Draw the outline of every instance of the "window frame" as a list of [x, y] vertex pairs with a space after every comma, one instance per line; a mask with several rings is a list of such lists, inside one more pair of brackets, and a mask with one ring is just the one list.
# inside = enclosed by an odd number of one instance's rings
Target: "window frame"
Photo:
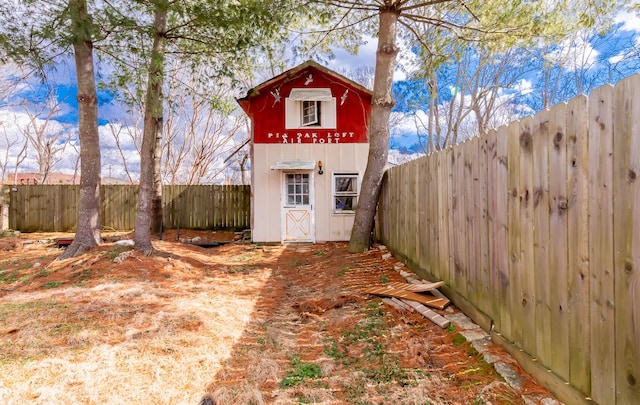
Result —
[[[334, 214], [354, 214], [358, 204], [359, 192], [359, 172], [334, 172], [332, 175], [332, 210]], [[353, 180], [352, 185], [354, 186], [354, 190], [344, 191], [337, 191], [337, 180], [342, 178], [350, 178]], [[351, 209], [338, 208], [337, 203], [339, 198], [352, 198]]]
[[[331, 88], [303, 88], [305, 89], [294, 88], [290, 97], [285, 97], [285, 129], [289, 130], [302, 129], [333, 129], [337, 128], [337, 105], [336, 98], [331, 95]], [[310, 122], [305, 124], [304, 115], [304, 103], [315, 103], [317, 116], [315, 122]]]
[[285, 172], [283, 180], [284, 180], [285, 197], [284, 206], [286, 208], [293, 208], [301, 206], [311, 206], [311, 184], [312, 178], [310, 173], [306, 172], [299, 172]]
[[318, 126], [318, 127], [322, 126], [321, 111], [322, 102], [317, 100], [302, 100], [301, 103], [301, 118], [300, 116], [301, 127]]

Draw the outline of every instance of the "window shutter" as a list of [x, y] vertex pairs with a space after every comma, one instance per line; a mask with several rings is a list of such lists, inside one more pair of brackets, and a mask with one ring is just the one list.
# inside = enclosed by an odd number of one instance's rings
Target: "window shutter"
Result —
[[301, 102], [286, 98], [285, 101], [285, 129], [294, 129], [300, 127], [300, 122], [301, 112], [300, 110], [301, 106]]
[[322, 121], [321, 126], [324, 128], [337, 128], [336, 107], [336, 98], [332, 98], [331, 100], [327, 101], [322, 101], [322, 118], [321, 116]]

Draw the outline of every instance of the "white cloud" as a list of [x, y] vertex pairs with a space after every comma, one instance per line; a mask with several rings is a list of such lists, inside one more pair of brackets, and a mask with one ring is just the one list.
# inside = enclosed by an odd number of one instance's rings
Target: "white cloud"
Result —
[[[38, 172], [37, 156], [31, 146], [27, 153], [24, 157], [23, 147], [26, 141], [25, 135], [21, 131], [29, 127], [29, 117], [23, 112], [0, 108], [0, 160], [6, 164], [6, 175], [14, 172], [17, 162], [20, 172]], [[102, 177], [106, 176], [127, 179], [123, 159], [135, 179], [139, 170], [139, 155], [127, 131], [127, 127], [123, 127], [118, 124], [113, 124], [114, 131], [120, 130], [122, 152], [119, 151], [109, 125], [104, 125], [99, 127], [101, 150]], [[73, 174], [77, 164], [79, 145], [75, 144], [67, 144], [57, 157], [52, 171], [68, 174]], [[63, 131], [60, 139], [65, 139], [69, 136], [77, 138], [77, 128], [59, 123], [51, 120], [48, 124], [50, 132]], [[23, 156], [25, 160], [19, 161]]]
[[55, 68], [47, 72], [47, 78], [50, 82], [58, 85], [75, 86], [76, 84], [75, 63], [72, 56], [68, 55], [68, 56], [61, 57], [57, 60]]
[[640, 46], [640, 36], [633, 39], [633, 43], [636, 47], [627, 47], [617, 54], [612, 56], [607, 60], [611, 64], [616, 64], [626, 59], [633, 58], [636, 53], [636, 49], [635, 48]]
[[404, 154], [396, 150], [389, 150], [388, 161], [393, 166], [399, 165], [418, 158], [419, 158], [425, 155], [422, 153]]
[[397, 58], [397, 66], [394, 75], [394, 81], [404, 80], [411, 74], [417, 71], [421, 68], [422, 62], [415, 53], [414, 50], [415, 44], [411, 43], [406, 43], [403, 39], [399, 39], [398, 43], [399, 51]]
[[625, 53], [621, 53], [608, 58], [608, 62], [611, 64], [616, 64], [621, 61], [624, 60], [625, 56]]
[[[330, 61], [327, 67], [336, 71], [363, 66], [368, 66], [375, 67], [378, 39], [373, 37], [364, 37], [365, 44], [359, 47], [358, 54], [355, 55], [343, 49], [339, 48], [334, 49], [334, 59]], [[405, 80], [408, 74], [417, 69], [416, 56], [411, 50], [409, 44], [398, 44], [400, 51], [397, 57], [397, 66], [394, 75], [394, 81], [398, 81]]]
[[103, 149], [101, 151], [101, 174], [103, 178], [109, 177], [114, 178], [124, 179], [128, 180], [127, 169], [135, 181], [138, 177], [140, 165], [140, 156], [136, 150], [124, 150], [121, 152], [115, 148]]
[[515, 84], [514, 89], [519, 93], [523, 95], [531, 94], [533, 91], [533, 86], [532, 81], [525, 79], [521, 79]]
[[117, 148], [119, 143], [121, 150], [127, 151], [136, 150], [135, 144], [131, 134], [135, 133], [136, 129], [122, 125], [118, 123], [109, 124], [100, 126], [99, 129], [100, 143], [101, 149]]
[[[14, 172], [17, 164], [20, 172], [38, 172], [37, 155], [23, 132], [28, 131], [31, 127], [29, 116], [26, 113], [5, 108], [0, 110], [0, 158], [3, 164], [1, 168], [6, 170], [5, 175]], [[75, 127], [66, 125], [55, 121], [48, 121], [46, 125], [46, 132], [58, 137], [59, 141], [56, 145], [57, 151], [53, 160], [52, 171], [72, 174], [77, 154], [72, 145], [64, 144], [69, 136], [75, 135]], [[45, 121], [41, 120], [35, 125], [45, 125]], [[24, 148], [27, 144], [26, 154]]]
[[545, 59], [551, 62], [562, 66], [569, 71], [575, 71], [583, 69], [587, 69], [596, 64], [599, 53], [586, 38], [579, 36], [564, 41], [559, 45], [557, 49], [545, 55]]
[[345, 69], [354, 68], [360, 66], [375, 66], [375, 61], [377, 45], [377, 38], [369, 37], [364, 38], [365, 44], [359, 47], [357, 55], [355, 55], [342, 48], [334, 48], [334, 54], [335, 58], [329, 62], [328, 67], [333, 70], [338, 71]]
[[132, 120], [134, 114], [127, 112], [127, 107], [120, 103], [116, 100], [100, 105], [98, 108], [100, 118], [104, 119], [110, 122], [114, 122], [123, 123], [123, 122], [130, 123]]
[[390, 120], [392, 124], [391, 133], [392, 131], [392, 136], [403, 136], [409, 134], [415, 135], [418, 131], [416, 125], [416, 121], [421, 122], [426, 124], [428, 120], [428, 113], [422, 110], [418, 110], [411, 115], [401, 112], [392, 112]]
[[58, 101], [57, 108], [58, 110], [56, 115], [59, 116], [64, 116], [68, 114], [71, 115], [75, 115], [77, 110], [75, 107], [67, 103], [62, 101]]
[[616, 24], [621, 24], [621, 30], [627, 31], [640, 32], [640, 17], [637, 12], [623, 10], [625, 11], [620, 11], [617, 15], [614, 20]]

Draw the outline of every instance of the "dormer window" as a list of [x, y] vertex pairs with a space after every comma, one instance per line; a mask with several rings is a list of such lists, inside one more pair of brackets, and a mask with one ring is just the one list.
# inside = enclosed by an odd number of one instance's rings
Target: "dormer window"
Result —
[[331, 89], [327, 88], [293, 88], [285, 101], [286, 108], [285, 115], [286, 129], [295, 129], [308, 127], [331, 128], [336, 128], [336, 100], [331, 93]]

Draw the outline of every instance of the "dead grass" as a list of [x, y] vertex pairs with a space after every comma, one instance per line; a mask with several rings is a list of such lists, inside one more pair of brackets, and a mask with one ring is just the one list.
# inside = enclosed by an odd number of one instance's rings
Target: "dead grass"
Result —
[[[197, 404], [206, 394], [215, 404], [368, 403], [396, 403], [415, 404], [522, 403], [521, 394], [508, 387], [466, 344], [454, 345], [452, 334], [413, 314], [400, 314], [351, 289], [354, 283], [380, 279], [399, 280], [390, 263], [381, 261], [377, 252], [348, 256], [345, 244], [324, 244], [302, 251], [277, 246], [264, 250], [245, 244], [232, 244], [206, 249], [176, 241], [176, 232], [167, 231], [162, 241], [153, 241], [160, 254], [152, 257], [141, 256], [111, 242], [128, 235], [116, 235], [101, 247], [76, 258], [56, 261], [60, 252], [52, 243], [31, 243], [29, 239], [50, 239], [58, 235], [25, 235], [0, 257], [0, 403], [13, 404], [138, 404]], [[182, 232], [181, 239], [199, 236], [205, 240], [230, 240], [229, 234]], [[296, 384], [281, 384], [286, 375], [295, 375]], [[128, 255], [120, 264], [113, 261], [124, 253]], [[529, 382], [528, 389], [540, 389], [536, 382]], [[309, 369], [320, 374], [307, 375]]]

